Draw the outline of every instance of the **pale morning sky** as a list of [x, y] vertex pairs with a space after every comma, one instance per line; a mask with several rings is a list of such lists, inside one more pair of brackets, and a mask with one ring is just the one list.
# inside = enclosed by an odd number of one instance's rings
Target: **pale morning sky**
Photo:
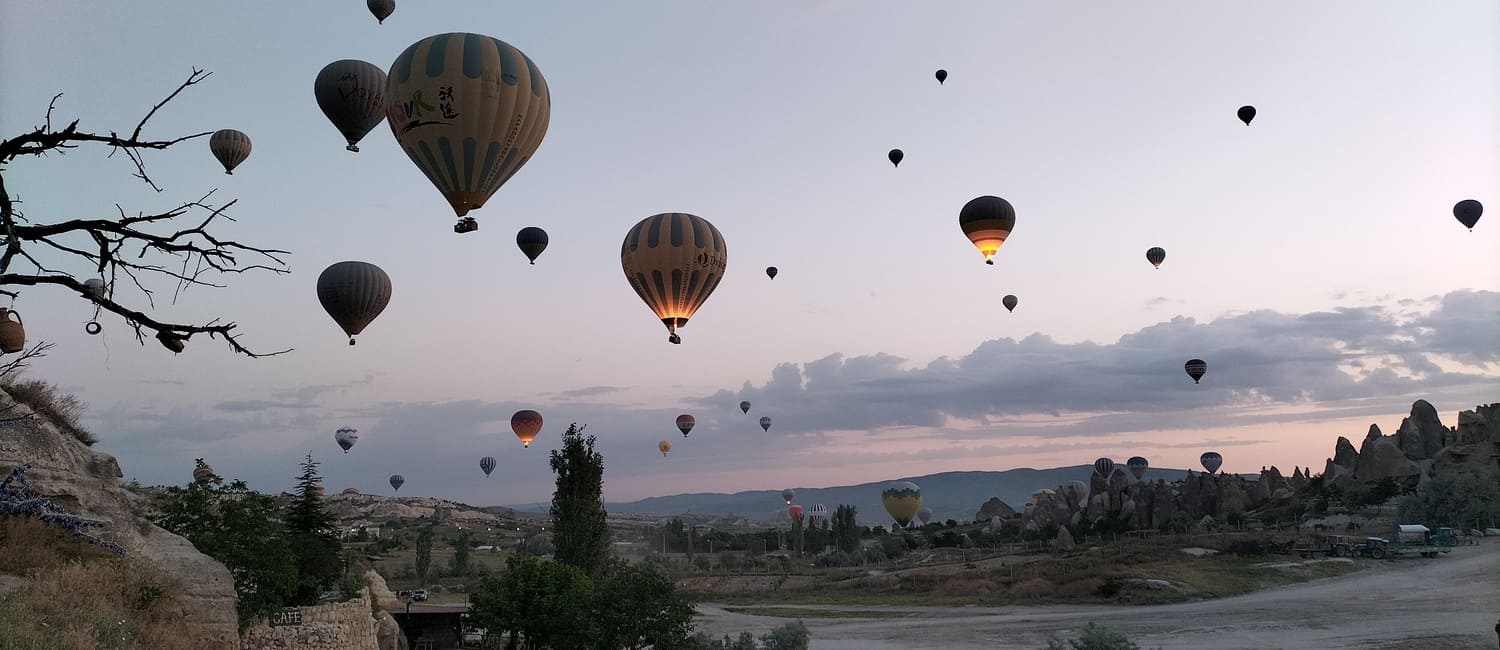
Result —
[[[195, 456], [263, 491], [287, 489], [306, 450], [320, 460], [329, 488], [388, 492], [387, 475], [405, 474], [404, 495], [434, 495], [480, 504], [546, 501], [552, 488], [545, 455], [571, 420], [600, 436], [610, 500], [683, 492], [831, 485], [950, 470], [1058, 466], [1142, 453], [1158, 466], [1191, 467], [1206, 447], [1223, 452], [1225, 472], [1322, 464], [1337, 435], [1360, 436], [1371, 421], [1391, 432], [1417, 396], [1432, 400], [1444, 418], [1500, 395], [1500, 4], [1491, 0], [1208, 3], [794, 1], [581, 3], [399, 0], [396, 13], [379, 26], [360, 0], [106, 3], [69, 0], [0, 1], [0, 132], [7, 138], [39, 124], [51, 95], [63, 91], [56, 116], [96, 131], [127, 130], [196, 66], [214, 73], [162, 111], [146, 132], [157, 138], [231, 127], [251, 135], [254, 153], [227, 177], [199, 139], [146, 158], [161, 195], [130, 178], [130, 163], [94, 148], [11, 164], [4, 179], [33, 221], [162, 209], [216, 188], [219, 200], [238, 199], [226, 236], [291, 251], [292, 274], [227, 277], [228, 289], [194, 289], [161, 310], [177, 321], [221, 317], [241, 324], [244, 343], [260, 350], [295, 348], [288, 356], [252, 361], [200, 336], [175, 358], [153, 341], [141, 348], [114, 317], [97, 338], [82, 331], [93, 310], [72, 294], [28, 288], [17, 301], [30, 337], [58, 344], [33, 370], [90, 403], [88, 421], [128, 475], [149, 483], [186, 483]], [[478, 31], [515, 45], [537, 62], [553, 93], [552, 125], [534, 159], [477, 212], [479, 232], [454, 235], [452, 211], [380, 124], [352, 155], [313, 101], [312, 79], [327, 62], [355, 57], [385, 68], [409, 43], [443, 31]], [[698, 213], [722, 229], [730, 251], [726, 279], [673, 346], [619, 268], [619, 241], [637, 220], [667, 210]], [[392, 303], [353, 348], [318, 304], [313, 285], [324, 266], [347, 258], [377, 263], [394, 279]], [[1019, 215], [1013, 235], [989, 267], [957, 228], [958, 208], [982, 193], [1006, 197]], [[507, 423], [516, 408], [537, 408], [548, 424], [532, 449], [521, 449]], [[517, 228], [543, 226], [552, 245], [532, 267], [513, 245]], [[1449, 212], [1467, 197], [1491, 207], [1471, 234]], [[338, 426], [357, 426], [363, 437], [348, 456], [331, 439]], [[1181, 369], [1189, 356], [1208, 360], [1209, 375], [1196, 387]], [[685, 442], [672, 425], [678, 412], [695, 413], [699, 426]], [[1160, 271], [1143, 258], [1151, 245], [1169, 252]], [[1246, 103], [1260, 112], [1249, 128], [1234, 115]], [[500, 461], [489, 479], [477, 467], [483, 454]], [[999, 304], [1007, 292], [1021, 298], [1013, 315]], [[899, 169], [885, 160], [892, 147], [906, 151]], [[654, 448], [660, 438], [677, 445], [666, 460]]]

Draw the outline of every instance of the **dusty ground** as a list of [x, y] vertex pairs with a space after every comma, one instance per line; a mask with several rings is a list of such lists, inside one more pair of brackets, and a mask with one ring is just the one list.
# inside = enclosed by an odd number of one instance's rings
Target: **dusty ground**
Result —
[[[767, 602], [778, 616], [762, 616], [728, 611], [724, 605], [700, 604], [699, 630], [715, 635], [765, 631], [786, 622], [789, 608], [812, 610], [804, 621], [812, 631], [814, 650], [836, 650], [1045, 648], [1048, 637], [1070, 635], [1090, 620], [1125, 634], [1144, 648], [1182, 648], [1249, 649], [1284, 648], [1418, 650], [1445, 648], [1497, 648], [1494, 626], [1500, 615], [1500, 540], [1458, 549], [1435, 560], [1407, 559], [1343, 576], [1220, 599], [1155, 606], [1107, 606], [923, 607], [864, 605], [783, 605]], [[874, 612], [884, 613], [881, 619], [868, 618]]]

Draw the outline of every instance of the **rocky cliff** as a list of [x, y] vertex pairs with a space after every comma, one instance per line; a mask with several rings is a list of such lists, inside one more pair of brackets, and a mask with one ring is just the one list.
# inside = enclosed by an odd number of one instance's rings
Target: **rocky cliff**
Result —
[[198, 552], [189, 542], [150, 523], [145, 500], [120, 486], [121, 471], [113, 456], [94, 451], [43, 418], [37, 416], [27, 407], [16, 403], [0, 389], [0, 406], [9, 407], [5, 412], [7, 421], [0, 424], [0, 477], [19, 465], [31, 465], [25, 476], [35, 493], [52, 501], [72, 513], [103, 521], [106, 525], [101, 529], [89, 531], [95, 536], [122, 546], [128, 556], [144, 559], [177, 581], [180, 591], [175, 594], [184, 637], [193, 639], [199, 648], [238, 649], [236, 598], [230, 573], [223, 565]]
[[1500, 461], [1500, 403], [1481, 405], [1458, 414], [1456, 427], [1444, 426], [1435, 408], [1426, 400], [1417, 400], [1392, 436], [1383, 435], [1379, 427], [1372, 424], [1358, 451], [1343, 437], [1339, 437], [1334, 456], [1326, 461], [1324, 474], [1332, 484], [1346, 490], [1371, 484], [1391, 477], [1406, 486], [1414, 486], [1446, 469], [1471, 464], [1497, 465]]

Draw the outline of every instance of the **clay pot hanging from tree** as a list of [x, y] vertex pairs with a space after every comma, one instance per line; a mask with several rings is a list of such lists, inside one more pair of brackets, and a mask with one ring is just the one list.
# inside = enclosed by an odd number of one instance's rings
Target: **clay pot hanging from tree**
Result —
[[[25, 330], [18, 312], [4, 308], [0, 308], [0, 352], [7, 353], [14, 353], [22, 351], [25, 346]], [[10, 316], [16, 316], [13, 321]]]

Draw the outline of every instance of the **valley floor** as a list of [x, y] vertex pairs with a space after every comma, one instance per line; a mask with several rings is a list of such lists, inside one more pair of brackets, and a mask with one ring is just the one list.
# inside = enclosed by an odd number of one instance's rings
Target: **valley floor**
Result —
[[1054, 606], [938, 607], [882, 605], [780, 605], [773, 600], [749, 606], [700, 603], [699, 630], [714, 635], [736, 635], [741, 631], [762, 632], [782, 624], [801, 611], [813, 637], [813, 650], [836, 650], [1045, 648], [1049, 637], [1070, 636], [1090, 621], [1124, 634], [1144, 648], [1182, 649], [1189, 648], [1245, 649], [1286, 648], [1420, 650], [1443, 648], [1496, 648], [1495, 625], [1500, 616], [1500, 541], [1490, 539], [1476, 546], [1460, 547], [1437, 559], [1394, 560], [1377, 569], [1231, 597], [1165, 605], [1115, 606], [1058, 605]]

